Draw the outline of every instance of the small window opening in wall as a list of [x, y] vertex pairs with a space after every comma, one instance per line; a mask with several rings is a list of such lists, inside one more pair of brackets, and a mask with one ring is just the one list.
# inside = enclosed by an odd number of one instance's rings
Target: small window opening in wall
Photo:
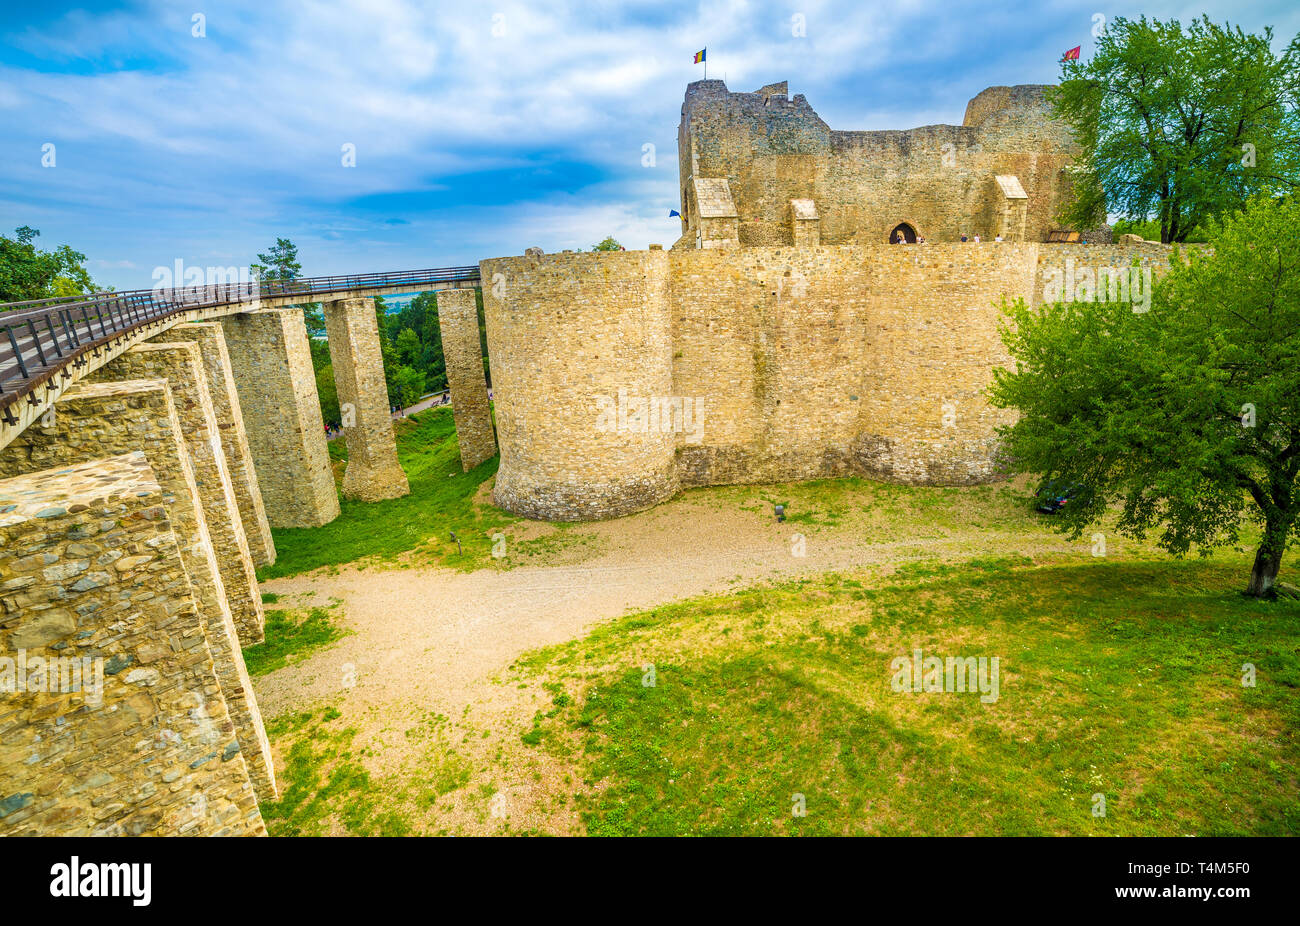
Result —
[[909, 224], [904, 222], [896, 226], [891, 230], [887, 239], [890, 244], [901, 243], [915, 244], [917, 240], [917, 234], [913, 227]]

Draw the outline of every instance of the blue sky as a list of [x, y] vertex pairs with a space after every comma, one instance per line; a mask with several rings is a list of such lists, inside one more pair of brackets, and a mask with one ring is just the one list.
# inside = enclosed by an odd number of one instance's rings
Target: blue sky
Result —
[[[368, 272], [470, 263], [537, 245], [548, 251], [588, 247], [610, 233], [632, 249], [678, 237], [676, 131], [685, 84], [704, 75], [691, 55], [707, 45], [710, 77], [724, 77], [734, 91], [787, 79], [835, 129], [872, 129], [961, 122], [967, 100], [989, 85], [1053, 82], [1062, 51], [1077, 44], [1089, 55], [1095, 14], [1192, 18], [1202, 13], [1255, 31], [1272, 24], [1278, 48], [1300, 31], [1300, 5], [1291, 0], [1201, 3], [1149, 2], [1137, 7], [1074, 2], [753, 2], [419, 3], [388, 0], [325, 2], [62, 3], [48, 1], [0, 11], [0, 228], [39, 227], [43, 247], [66, 243], [86, 253], [95, 280], [119, 288], [149, 287], [156, 266], [247, 265], [279, 235], [293, 239], [308, 275]], [[55, 167], [41, 167], [42, 145], [55, 144]], [[356, 145], [356, 167], [341, 166], [344, 144]], [[642, 166], [646, 143], [655, 145], [655, 165]], [[195, 12], [203, 14], [205, 37], [193, 36]], [[794, 15], [802, 15], [806, 34], [794, 36]]]

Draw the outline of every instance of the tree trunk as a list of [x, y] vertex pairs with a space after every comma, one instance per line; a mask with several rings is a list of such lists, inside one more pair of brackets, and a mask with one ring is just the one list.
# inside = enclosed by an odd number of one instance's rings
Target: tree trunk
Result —
[[1285, 544], [1284, 535], [1282, 539], [1275, 539], [1274, 533], [1266, 529], [1265, 536], [1256, 553], [1249, 584], [1246, 594], [1253, 597], [1264, 598], [1276, 598], [1275, 586], [1282, 559]]

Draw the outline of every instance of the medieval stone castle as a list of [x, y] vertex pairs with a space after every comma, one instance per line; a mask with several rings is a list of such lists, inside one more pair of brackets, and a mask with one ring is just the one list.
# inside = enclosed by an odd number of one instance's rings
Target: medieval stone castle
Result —
[[[530, 517], [570, 520], [618, 516], [656, 504], [686, 486], [805, 479], [856, 474], [916, 484], [965, 484], [997, 476], [996, 428], [1011, 419], [983, 399], [994, 368], [1011, 363], [998, 334], [1000, 302], [1019, 297], [1036, 304], [1057, 268], [1119, 269], [1167, 267], [1165, 248], [1145, 242], [1111, 245], [1108, 227], [1089, 234], [1087, 245], [1052, 221], [1068, 189], [1073, 143], [1066, 129], [1050, 120], [1042, 86], [992, 87], [970, 100], [963, 125], [876, 132], [834, 132], [784, 83], [735, 94], [717, 80], [688, 86], [678, 135], [683, 234], [670, 250], [507, 257], [481, 262], [501, 458], [494, 498], [501, 507]], [[602, 409], [614, 403], [615, 427], [600, 427]]]
[[[434, 286], [462, 462], [466, 470], [500, 452], [493, 500], [509, 512], [554, 521], [608, 518], [648, 508], [689, 486], [857, 475], [917, 484], [971, 484], [998, 476], [996, 427], [1011, 420], [983, 399], [995, 367], [1011, 363], [998, 335], [1000, 301], [1059, 297], [1091, 298], [1109, 271], [1160, 271], [1169, 263], [1165, 248], [1138, 240], [1112, 245], [1101, 231], [1076, 244], [1052, 220], [1067, 191], [1072, 142], [1047, 116], [1042, 87], [989, 88], [970, 101], [963, 125], [883, 132], [835, 132], [782, 83], [733, 94], [718, 80], [688, 87], [679, 134], [682, 236], [671, 248], [629, 252], [529, 254], [479, 262], [495, 410], [488, 400], [472, 278]], [[60, 362], [25, 380], [21, 403], [9, 387], [0, 420], [0, 834], [263, 834], [259, 805], [279, 794], [272, 757], [240, 648], [263, 639], [265, 619], [253, 569], [276, 558], [270, 527], [316, 527], [339, 515], [299, 296], [224, 300], [144, 319], [106, 301], [65, 317]], [[365, 503], [409, 492], [395, 453], [371, 295], [411, 290], [366, 278], [344, 280], [322, 296], [340, 401], [352, 410], [343, 494]], [[36, 363], [38, 328], [32, 323], [30, 350], [17, 342], [0, 364]]]

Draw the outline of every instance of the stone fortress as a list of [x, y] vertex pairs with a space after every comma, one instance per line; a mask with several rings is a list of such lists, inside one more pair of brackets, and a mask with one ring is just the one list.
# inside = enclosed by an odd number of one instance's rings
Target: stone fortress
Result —
[[[734, 95], [719, 81], [702, 81], [688, 87], [679, 136], [683, 235], [668, 251], [529, 254], [479, 262], [494, 402], [488, 403], [473, 282], [435, 286], [461, 464], [467, 470], [500, 453], [493, 500], [509, 512], [553, 521], [609, 518], [648, 508], [689, 486], [859, 475], [916, 484], [965, 484], [998, 477], [996, 427], [1010, 419], [982, 397], [995, 367], [1010, 363], [998, 335], [1000, 300], [1055, 298], [1060, 291], [1090, 299], [1108, 270], [1162, 271], [1168, 249], [1148, 242], [1060, 243], [1051, 218], [1067, 191], [1071, 141], [1046, 115], [1041, 87], [989, 88], [970, 101], [963, 126], [934, 126], [903, 132], [834, 132], [782, 83]], [[273, 760], [240, 648], [263, 640], [265, 618], [254, 569], [276, 559], [271, 527], [317, 528], [340, 513], [299, 299], [280, 297], [198, 309], [134, 326], [77, 356], [0, 416], [0, 834], [263, 834], [259, 804], [278, 796]], [[410, 491], [395, 453], [372, 296], [401, 290], [372, 287], [336, 293], [323, 300], [349, 458], [343, 478], [343, 497], [374, 503]], [[886, 243], [898, 234], [925, 245]]]
[[[668, 251], [536, 254], [480, 262], [501, 458], [494, 495], [497, 505], [528, 517], [567, 520], [613, 517], [652, 506], [688, 486], [859, 475], [914, 484], [969, 484], [998, 476], [996, 428], [1012, 419], [983, 399], [994, 368], [1010, 364], [998, 332], [1002, 299], [1038, 302], [1050, 281], [1080, 269], [1081, 279], [1138, 266], [1158, 272], [1169, 265], [1166, 247], [1133, 240], [1113, 246], [1107, 227], [1076, 244], [1052, 220], [1069, 189], [1068, 167], [1076, 150], [1066, 129], [1050, 120], [1042, 86], [991, 87], [970, 100], [963, 125], [876, 132], [832, 132], [800, 95], [788, 100], [784, 82], [737, 94], [715, 79], [688, 86], [678, 135], [683, 235]], [[613, 403], [614, 426], [602, 426], [602, 409]], [[925, 245], [888, 243], [898, 234]]]

